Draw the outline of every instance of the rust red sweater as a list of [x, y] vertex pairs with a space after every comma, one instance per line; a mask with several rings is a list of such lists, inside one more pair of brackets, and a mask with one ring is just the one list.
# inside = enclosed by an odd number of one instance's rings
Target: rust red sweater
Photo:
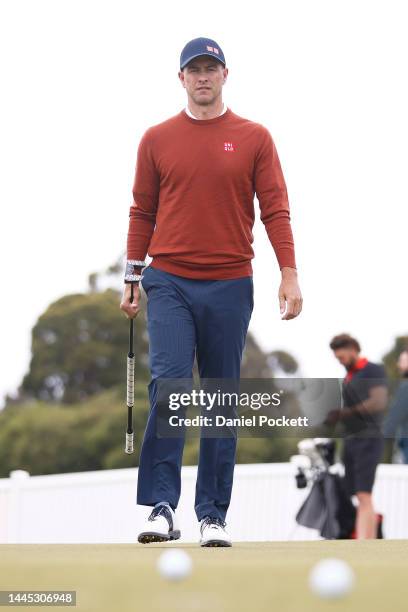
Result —
[[127, 245], [127, 259], [144, 260], [147, 253], [153, 258], [152, 266], [174, 274], [191, 278], [220, 280], [252, 275], [254, 207], [254, 194], [258, 197], [261, 218], [277, 257], [280, 267], [296, 267], [287, 191], [277, 152], [269, 131], [262, 125], [240, 117], [228, 109], [224, 114], [212, 119], [200, 120], [189, 117], [184, 110], [167, 120], [148, 129], [142, 137], [138, 149]]

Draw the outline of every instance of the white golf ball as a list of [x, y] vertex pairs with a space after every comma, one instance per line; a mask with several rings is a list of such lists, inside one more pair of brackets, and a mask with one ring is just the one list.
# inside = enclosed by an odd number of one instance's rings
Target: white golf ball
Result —
[[187, 578], [192, 573], [192, 561], [190, 556], [184, 551], [180, 549], [176, 549], [163, 552], [158, 559], [157, 566], [159, 573], [168, 580], [177, 581]]
[[328, 599], [335, 599], [344, 597], [350, 593], [353, 588], [355, 580], [355, 576], [353, 571], [349, 565], [343, 560], [333, 558], [329, 558], [319, 561], [312, 569], [309, 576], [309, 585], [312, 591], [321, 598]]

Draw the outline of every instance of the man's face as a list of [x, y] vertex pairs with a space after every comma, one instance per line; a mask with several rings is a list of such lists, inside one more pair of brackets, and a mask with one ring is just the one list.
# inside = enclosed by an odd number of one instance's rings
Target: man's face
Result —
[[219, 61], [208, 56], [201, 56], [191, 61], [183, 70], [178, 73], [181, 82], [187, 91], [188, 97], [192, 99], [195, 104], [205, 106], [211, 105], [221, 94], [222, 88], [228, 74], [228, 69], [224, 67]]
[[336, 358], [340, 363], [342, 365], [347, 369], [351, 368], [355, 364], [359, 357], [359, 353], [355, 348], [351, 347], [343, 347], [345, 348], [340, 348], [333, 351]]

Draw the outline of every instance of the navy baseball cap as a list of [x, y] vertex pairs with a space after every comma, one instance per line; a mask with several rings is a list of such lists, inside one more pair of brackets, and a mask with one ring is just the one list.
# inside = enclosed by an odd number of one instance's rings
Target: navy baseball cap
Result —
[[192, 40], [186, 44], [181, 53], [180, 60], [180, 71], [192, 60], [203, 55], [208, 55], [220, 61], [225, 66], [226, 64], [224, 55], [219, 45], [212, 39], [200, 37]]

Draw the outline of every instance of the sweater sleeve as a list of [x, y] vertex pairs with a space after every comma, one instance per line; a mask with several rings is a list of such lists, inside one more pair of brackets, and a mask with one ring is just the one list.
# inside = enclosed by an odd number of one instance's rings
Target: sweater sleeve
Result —
[[137, 158], [134, 182], [132, 191], [133, 195], [133, 202], [130, 207], [129, 218], [129, 226], [127, 240], [127, 260], [145, 260], [153, 233], [155, 228], [157, 207], [158, 207], [160, 183], [160, 177], [153, 158], [151, 138], [150, 130], [147, 130], [140, 141], [137, 153]]
[[290, 221], [290, 214], [287, 190], [276, 147], [268, 130], [264, 126], [255, 162], [254, 185], [260, 208], [260, 217], [266, 229], [271, 244], [275, 252], [280, 268], [287, 267], [296, 268], [293, 236]]

